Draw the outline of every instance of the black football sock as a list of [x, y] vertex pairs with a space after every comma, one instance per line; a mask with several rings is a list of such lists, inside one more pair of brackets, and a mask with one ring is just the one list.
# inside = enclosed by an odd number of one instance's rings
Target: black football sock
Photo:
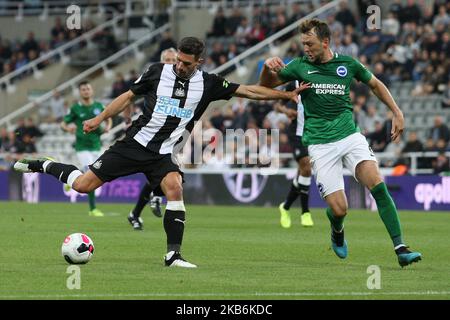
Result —
[[163, 221], [165, 230], [167, 237], [167, 252], [173, 251], [180, 252], [184, 231], [185, 215], [185, 211], [175, 211], [166, 209]]
[[44, 172], [49, 174], [53, 176], [63, 183], [68, 183], [72, 188], [72, 184], [78, 176], [82, 175], [82, 172], [75, 166], [70, 164], [66, 164], [54, 162], [49, 162], [47, 165], [47, 161], [43, 163]]
[[143, 209], [150, 200], [150, 197], [152, 190], [149, 184], [147, 182], [142, 189], [140, 193], [139, 198], [133, 210], [132, 211], [133, 215], [137, 218], [141, 215]]
[[291, 187], [287, 197], [284, 203], [284, 209], [289, 210], [292, 205], [297, 198], [298, 198], [300, 194], [299, 192], [298, 185], [295, 180], [296, 180], [296, 177], [291, 185]]
[[299, 184], [299, 191], [301, 204], [302, 210], [302, 214], [306, 212], [309, 212], [309, 186], [305, 185]]

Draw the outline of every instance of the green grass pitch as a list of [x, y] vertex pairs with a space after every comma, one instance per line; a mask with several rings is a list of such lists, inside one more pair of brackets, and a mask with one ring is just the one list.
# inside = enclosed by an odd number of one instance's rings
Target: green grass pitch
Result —
[[[199, 265], [198, 269], [163, 268], [163, 257], [166, 247], [162, 219], [154, 217], [146, 207], [143, 214], [145, 231], [133, 231], [125, 217], [133, 205], [113, 204], [98, 205], [108, 215], [102, 218], [88, 217], [87, 204], [50, 203], [42, 204], [29, 204], [13, 202], [0, 202], [0, 244], [0, 299], [259, 299], [450, 299], [450, 214], [443, 212], [424, 212], [400, 211], [405, 242], [423, 254], [423, 260], [403, 269], [399, 266], [386, 230], [376, 212], [351, 210], [345, 221], [350, 256], [344, 260], [338, 259], [330, 248], [329, 224], [323, 209], [312, 209], [315, 226], [311, 228], [301, 228], [298, 213], [292, 208], [293, 226], [287, 230], [280, 228], [278, 208], [229, 206], [201, 206], [187, 205], [187, 220], [183, 245], [183, 254], [187, 260]], [[69, 290], [66, 285], [68, 277], [67, 264], [61, 255], [61, 245], [66, 235], [75, 232], [86, 232], [95, 242], [94, 258], [87, 264], [81, 266], [81, 289]], [[367, 269], [372, 265], [378, 266], [381, 274], [381, 289], [367, 289], [367, 281], [372, 274]]]

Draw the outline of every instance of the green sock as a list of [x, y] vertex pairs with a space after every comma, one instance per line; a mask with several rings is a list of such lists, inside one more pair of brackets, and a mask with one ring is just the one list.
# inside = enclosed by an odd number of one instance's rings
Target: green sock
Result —
[[326, 211], [328, 218], [334, 230], [339, 232], [340, 231], [342, 230], [344, 226], [343, 223], [345, 216], [341, 217], [335, 217], [331, 209], [332, 208], [327, 208]]
[[95, 191], [91, 191], [93, 192], [88, 193], [89, 205], [91, 211], [95, 209], [96, 208], [95, 199]]
[[383, 182], [374, 187], [370, 191], [376, 202], [378, 209], [379, 214], [382, 220], [386, 227], [395, 247], [399, 245], [403, 244], [400, 222], [397, 210], [395, 204], [388, 191], [386, 184]]

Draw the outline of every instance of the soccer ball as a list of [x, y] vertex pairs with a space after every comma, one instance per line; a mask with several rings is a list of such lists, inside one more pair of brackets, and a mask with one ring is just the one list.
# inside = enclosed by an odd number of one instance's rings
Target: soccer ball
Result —
[[67, 236], [64, 241], [62, 245], [62, 254], [66, 261], [70, 264], [85, 264], [90, 261], [93, 255], [94, 251], [94, 246], [93, 242], [90, 237], [85, 234], [81, 233], [74, 233]]

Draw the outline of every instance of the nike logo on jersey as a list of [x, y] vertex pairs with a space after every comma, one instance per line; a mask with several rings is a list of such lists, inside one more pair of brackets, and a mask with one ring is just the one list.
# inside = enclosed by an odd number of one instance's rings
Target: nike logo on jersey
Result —
[[316, 70], [311, 70], [313, 71], [309, 70], [306, 72], [309, 74], [317, 73], [320, 71]]

